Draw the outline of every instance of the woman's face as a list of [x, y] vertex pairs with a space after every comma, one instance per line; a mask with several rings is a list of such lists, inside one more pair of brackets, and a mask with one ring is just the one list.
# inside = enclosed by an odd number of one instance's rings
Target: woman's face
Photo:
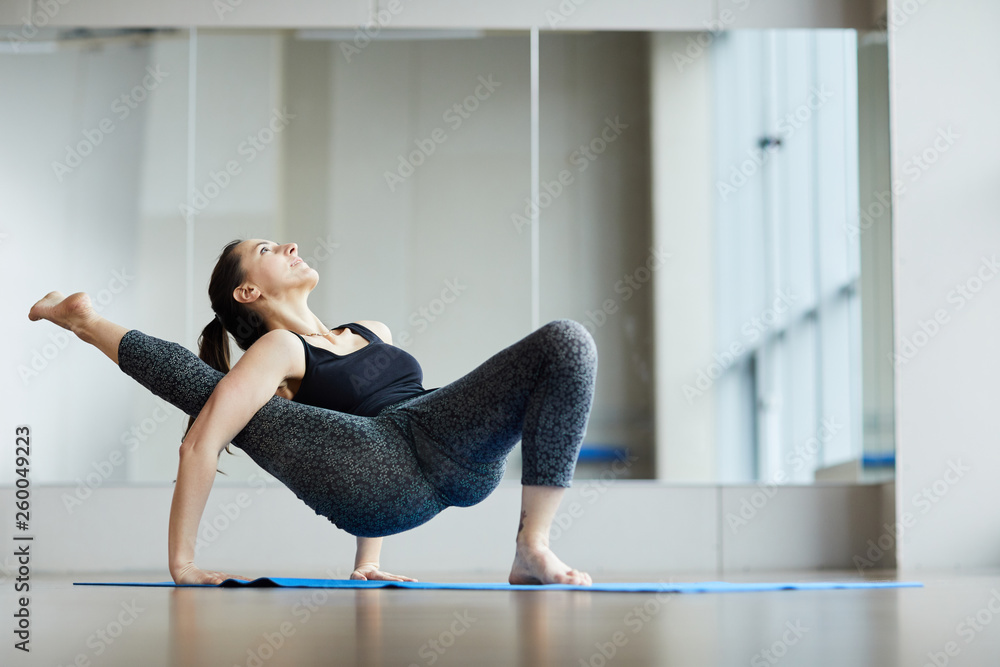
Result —
[[264, 297], [278, 297], [293, 289], [307, 287], [310, 291], [318, 281], [318, 273], [297, 256], [297, 244], [291, 243], [280, 245], [272, 241], [261, 239], [250, 239], [240, 243], [236, 250], [241, 254], [243, 268], [246, 274], [246, 281], [243, 286], [237, 288], [238, 294], [245, 286], [255, 286]]

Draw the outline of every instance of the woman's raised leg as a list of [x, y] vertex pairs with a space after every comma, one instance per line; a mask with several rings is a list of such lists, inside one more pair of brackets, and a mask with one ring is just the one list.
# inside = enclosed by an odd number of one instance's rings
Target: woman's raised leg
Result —
[[[213, 392], [215, 386], [224, 374], [206, 364], [177, 343], [149, 338], [139, 343], [142, 334], [112, 322], [94, 312], [89, 295], [81, 291], [66, 297], [54, 290], [33, 305], [29, 312], [29, 320], [47, 319], [72, 332], [82, 340], [95, 346], [118, 365], [120, 369], [156, 395], [182, 410], [186, 414], [196, 417]], [[155, 341], [163, 350], [146, 350], [142, 344]], [[153, 363], [154, 354], [166, 360], [161, 363]], [[119, 357], [123, 350], [127, 352], [124, 358]], [[127, 338], [131, 330], [136, 332]]]
[[[133, 340], [142, 337], [137, 330], [130, 339], [126, 337], [130, 330], [99, 315], [93, 310], [90, 298], [85, 292], [78, 292], [66, 297], [56, 291], [50, 293], [34, 304], [29, 312], [29, 320], [47, 319], [72, 332], [82, 340], [95, 346], [118, 365], [120, 369], [155, 394], [191, 416], [197, 416], [224, 374], [210, 367], [176, 343], [154, 339], [166, 349], [155, 354], [170, 355], [166, 363], [152, 363], [150, 356], [155, 353], [143, 349]], [[129, 352], [121, 359], [122, 350]], [[190, 361], [181, 356], [194, 357]]]

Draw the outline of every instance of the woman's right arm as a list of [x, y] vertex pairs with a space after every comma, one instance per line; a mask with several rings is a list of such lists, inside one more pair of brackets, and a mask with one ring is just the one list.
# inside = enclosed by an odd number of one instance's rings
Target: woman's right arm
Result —
[[275, 330], [264, 335], [247, 350], [232, 369], [218, 383], [189, 430], [180, 448], [180, 463], [170, 513], [168, 543], [170, 573], [176, 583], [218, 583], [233, 576], [220, 572], [201, 570], [194, 565], [197, 531], [215, 477], [219, 454], [246, 425], [259, 409], [273, 397], [278, 386], [293, 372], [297, 352], [302, 357], [301, 344], [293, 334], [284, 330]]
[[207, 572], [195, 567], [194, 560], [197, 531], [216, 473], [217, 456], [207, 448], [182, 448], [176, 483], [170, 513], [168, 543], [170, 575], [176, 583], [206, 583], [217, 584], [228, 578], [246, 578], [215, 572]]

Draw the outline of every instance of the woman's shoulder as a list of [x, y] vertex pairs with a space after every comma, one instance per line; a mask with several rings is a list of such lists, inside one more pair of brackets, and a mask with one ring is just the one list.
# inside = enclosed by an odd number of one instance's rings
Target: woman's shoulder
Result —
[[297, 347], [300, 345], [299, 341], [303, 340], [300, 335], [287, 329], [279, 329], [271, 330], [262, 335], [253, 345], [261, 344], [263, 346], [276, 346]]
[[368, 329], [377, 336], [384, 342], [388, 344], [392, 344], [392, 339], [390, 329], [383, 323], [378, 321], [364, 320], [358, 320], [353, 323], [359, 324]]
[[275, 329], [267, 332], [254, 342], [250, 349], [258, 348], [261, 354], [273, 363], [284, 365], [284, 377], [279, 388], [285, 387], [289, 379], [301, 380], [305, 374], [307, 365], [305, 352], [309, 349], [309, 344], [297, 333], [284, 329]]
[[281, 353], [289, 355], [294, 359], [302, 358], [302, 352], [304, 347], [308, 348], [308, 344], [303, 337], [296, 333], [286, 329], [275, 329], [267, 332], [260, 337], [251, 347], [257, 347], [270, 354]]

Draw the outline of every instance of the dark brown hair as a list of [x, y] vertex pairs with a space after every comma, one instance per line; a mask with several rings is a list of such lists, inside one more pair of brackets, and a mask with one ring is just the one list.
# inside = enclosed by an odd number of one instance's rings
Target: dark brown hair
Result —
[[[212, 309], [216, 315], [204, 328], [199, 338], [199, 357], [212, 367], [226, 374], [231, 368], [229, 334], [244, 352], [268, 331], [261, 316], [246, 305], [233, 299], [233, 291], [245, 281], [246, 275], [240, 256], [234, 249], [246, 239], [237, 239], [228, 243], [222, 251], [211, 275], [208, 291]], [[182, 438], [186, 438], [188, 432], [195, 421], [195, 417], [189, 417], [188, 425]], [[233, 455], [228, 442], [224, 450]]]

